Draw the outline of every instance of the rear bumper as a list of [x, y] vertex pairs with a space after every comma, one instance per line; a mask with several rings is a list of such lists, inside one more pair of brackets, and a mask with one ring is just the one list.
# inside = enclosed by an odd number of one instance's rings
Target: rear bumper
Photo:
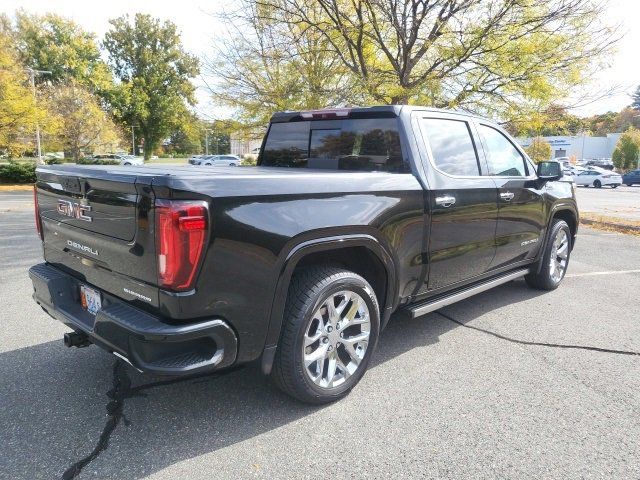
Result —
[[140, 370], [156, 374], [179, 375], [220, 369], [231, 365], [236, 361], [238, 343], [234, 331], [221, 319], [211, 319], [188, 324], [174, 325], [163, 322], [157, 317], [134, 307], [112, 295], [102, 292], [102, 309], [94, 316], [83, 309], [79, 300], [79, 287], [82, 282], [59, 269], [43, 262], [30, 268], [29, 273], [34, 289], [33, 298], [48, 314], [76, 331], [86, 334], [93, 343], [126, 360]]

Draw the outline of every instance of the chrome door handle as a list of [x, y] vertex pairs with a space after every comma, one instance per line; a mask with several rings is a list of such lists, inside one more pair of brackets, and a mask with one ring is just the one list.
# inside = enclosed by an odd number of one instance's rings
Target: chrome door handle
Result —
[[456, 203], [456, 198], [452, 196], [447, 195], [447, 196], [436, 197], [435, 199], [435, 203], [440, 206], [447, 207], [449, 207]]
[[510, 192], [503, 192], [505, 193], [500, 193], [500, 198], [505, 201], [511, 201], [514, 197], [514, 193]]

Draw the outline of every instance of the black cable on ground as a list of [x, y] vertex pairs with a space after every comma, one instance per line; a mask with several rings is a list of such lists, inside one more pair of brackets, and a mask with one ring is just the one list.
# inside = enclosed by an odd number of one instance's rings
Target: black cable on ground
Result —
[[611, 349], [598, 347], [566, 344], [559, 344], [521, 340], [513, 338], [478, 327], [473, 326], [466, 324], [447, 315], [439, 310], [435, 312], [450, 321], [466, 328], [481, 332], [495, 337], [504, 340], [517, 344], [555, 348], [568, 349], [577, 349], [616, 354], [625, 355], [640, 356], [640, 352], [632, 351]]

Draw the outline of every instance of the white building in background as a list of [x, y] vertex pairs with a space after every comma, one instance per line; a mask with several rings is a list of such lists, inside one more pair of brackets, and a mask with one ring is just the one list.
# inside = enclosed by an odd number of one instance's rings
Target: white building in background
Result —
[[232, 133], [230, 136], [230, 154], [241, 157], [247, 154], [256, 154], [261, 146], [263, 135], [256, 132], [248, 134], [244, 133]]
[[[598, 159], [605, 158], [610, 159], [614, 150], [621, 133], [612, 133], [602, 137], [597, 137], [581, 135], [579, 136], [557, 136], [541, 137], [551, 145], [552, 153], [552, 158], [567, 157], [574, 157], [578, 160], [587, 159]], [[533, 141], [533, 137], [518, 137], [517, 140], [522, 147], [529, 147]]]

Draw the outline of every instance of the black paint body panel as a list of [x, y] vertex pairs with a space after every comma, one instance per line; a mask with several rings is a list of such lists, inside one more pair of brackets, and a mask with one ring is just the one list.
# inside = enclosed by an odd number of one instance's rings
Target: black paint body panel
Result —
[[[402, 151], [411, 166], [411, 173], [351, 172], [286, 168], [244, 167], [145, 166], [141, 167], [58, 165], [37, 168], [37, 185], [44, 230], [44, 255], [47, 263], [139, 308], [170, 324], [183, 324], [209, 318], [222, 318], [236, 333], [238, 340], [237, 363], [257, 359], [266, 347], [276, 344], [289, 274], [305, 252], [339, 248], [352, 244], [369, 248], [387, 269], [388, 279], [385, 318], [399, 306], [481, 279], [515, 265], [535, 262], [543, 241], [520, 248], [521, 242], [536, 237], [543, 239], [553, 212], [558, 208], [572, 212], [577, 221], [577, 207], [569, 182], [538, 185], [532, 180], [497, 185], [495, 178], [455, 179], [438, 174], [431, 166], [412, 123], [422, 110], [417, 107], [380, 107], [386, 116], [399, 116]], [[193, 290], [176, 294], [158, 288], [153, 206], [155, 199], [182, 199], [205, 200], [209, 205], [211, 232], [203, 261]], [[103, 216], [92, 225], [67, 220], [52, 212], [58, 198], [86, 199]], [[517, 201], [505, 207], [497, 201], [500, 188], [517, 188]], [[459, 198], [454, 209], [438, 208], [433, 198], [448, 192]], [[63, 187], [77, 177], [86, 190], [74, 193]], [[98, 255], [69, 246], [68, 240], [95, 249]], [[282, 113], [275, 121], [290, 121], [296, 115]], [[126, 294], [125, 289], [141, 295]]]

